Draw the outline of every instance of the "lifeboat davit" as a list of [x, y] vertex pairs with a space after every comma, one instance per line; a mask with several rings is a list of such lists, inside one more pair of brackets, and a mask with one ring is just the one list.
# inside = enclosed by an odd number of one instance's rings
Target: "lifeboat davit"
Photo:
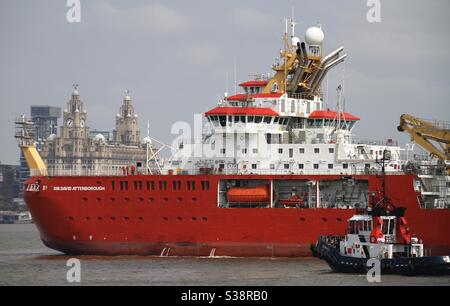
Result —
[[270, 195], [268, 186], [264, 185], [260, 185], [255, 187], [234, 187], [230, 188], [227, 192], [227, 196], [228, 202], [233, 203], [266, 203], [270, 202]]

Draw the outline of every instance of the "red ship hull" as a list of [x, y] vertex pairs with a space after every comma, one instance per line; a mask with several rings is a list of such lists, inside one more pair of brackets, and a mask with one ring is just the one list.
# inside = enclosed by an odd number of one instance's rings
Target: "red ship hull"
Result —
[[[292, 180], [296, 179], [321, 180], [340, 179], [337, 175], [270, 176], [180, 175], [150, 176], [135, 175], [122, 177], [35, 177], [28, 180], [27, 185], [37, 184], [38, 188], [28, 188], [24, 196], [45, 245], [66, 254], [81, 255], [132, 255], [187, 256], [290, 257], [310, 255], [309, 246], [321, 235], [345, 235], [347, 220], [355, 213], [355, 209], [319, 208], [218, 208], [218, 184], [221, 179], [239, 179]], [[441, 255], [450, 254], [450, 209], [421, 209], [413, 184], [414, 175], [387, 175], [386, 180], [387, 194], [396, 205], [406, 207], [412, 233], [423, 239], [427, 254]], [[382, 182], [381, 177], [373, 175], [354, 175], [355, 179], [368, 180], [369, 192], [380, 191]], [[147, 190], [145, 184], [150, 180], [157, 183], [166, 181], [165, 190]], [[192, 190], [184, 188], [188, 181], [195, 181], [197, 188], [206, 181], [211, 188]], [[127, 181], [127, 190], [118, 190], [118, 183]]]

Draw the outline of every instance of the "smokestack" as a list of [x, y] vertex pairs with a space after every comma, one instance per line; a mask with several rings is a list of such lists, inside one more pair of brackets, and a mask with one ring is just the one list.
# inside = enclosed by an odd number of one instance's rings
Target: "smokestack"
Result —
[[[288, 89], [290, 91], [295, 91], [297, 88], [304, 71], [303, 65], [305, 56], [302, 51], [302, 49], [300, 43], [297, 43], [297, 47], [298, 47], [296, 51], [297, 54], [298, 66], [295, 72]], [[304, 44], [303, 41], [302, 44]]]
[[317, 77], [313, 84], [311, 84], [311, 93], [314, 93], [317, 89], [319, 85], [320, 85], [327, 72], [332, 68], [340, 63], [345, 59], [347, 55], [345, 53], [343, 56], [333, 61], [325, 66], [323, 70]]
[[340, 52], [343, 51], [344, 47], [343, 48], [342, 46], [337, 49], [326, 56], [327, 57], [322, 58], [321, 62], [319, 66], [313, 73], [310, 79], [310, 85], [311, 89], [313, 85], [314, 84], [318, 77], [324, 69], [325, 65], [326, 65], [331, 61], [333, 61], [337, 59], [339, 55]]

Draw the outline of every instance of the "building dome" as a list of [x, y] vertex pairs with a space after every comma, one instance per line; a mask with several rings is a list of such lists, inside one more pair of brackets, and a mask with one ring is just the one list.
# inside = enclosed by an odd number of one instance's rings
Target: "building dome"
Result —
[[104, 136], [105, 135], [99, 134], [98, 134], [94, 137], [94, 141], [99, 142], [106, 142], [106, 140]]
[[305, 41], [310, 45], [321, 45], [324, 39], [324, 34], [322, 30], [318, 27], [312, 27], [308, 28], [305, 34]]
[[152, 143], [152, 142], [151, 138], [147, 136], [147, 137], [144, 138], [143, 141], [145, 144], [151, 145]]
[[56, 134], [52, 134], [47, 137], [47, 141], [54, 141], [57, 137], [57, 135]]

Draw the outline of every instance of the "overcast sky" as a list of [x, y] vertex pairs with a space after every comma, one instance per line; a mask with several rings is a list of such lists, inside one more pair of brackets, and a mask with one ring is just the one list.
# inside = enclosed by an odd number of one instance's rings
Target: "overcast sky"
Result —
[[121, 104], [125, 88], [130, 90], [143, 132], [149, 119], [152, 136], [170, 143], [175, 136], [170, 134], [170, 128], [175, 121], [193, 121], [193, 113], [202, 113], [214, 107], [227, 88], [227, 74], [229, 93], [234, 91], [233, 63], [236, 56], [238, 82], [248, 80], [251, 74], [268, 72], [282, 45], [283, 17], [289, 17], [294, 5], [298, 36], [303, 39], [305, 28], [321, 23], [325, 34], [325, 53], [343, 45], [348, 56], [344, 65], [337, 66], [329, 75], [329, 106], [335, 106], [335, 87], [345, 79], [346, 110], [362, 118], [354, 132], [358, 138], [381, 139], [393, 138], [405, 144], [409, 138], [395, 130], [401, 113], [409, 113], [423, 118], [449, 120], [450, 108], [449, 72], [450, 68], [449, 50], [450, 46], [449, 23], [450, 1], [381, 0], [381, 23], [368, 23], [366, 0], [330, 1], [313, 0], [309, 1], [186, 1], [155, 1], [81, 0], [81, 23], [68, 23], [66, 19], [66, 0], [2, 0], [0, 6], [0, 134], [1, 146], [0, 161], [4, 163], [17, 163], [19, 154], [14, 138], [14, 118], [22, 113], [29, 114], [30, 105], [52, 105], [64, 108], [70, 97], [73, 82], [80, 84], [81, 97], [88, 112], [87, 125], [93, 129], [113, 129], [115, 117]]

